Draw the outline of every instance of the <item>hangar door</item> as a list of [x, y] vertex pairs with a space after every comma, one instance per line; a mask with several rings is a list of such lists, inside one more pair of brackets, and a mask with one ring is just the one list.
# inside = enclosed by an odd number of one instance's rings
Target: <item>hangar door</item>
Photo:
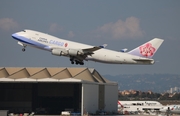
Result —
[[0, 99], [0, 109], [3, 110], [8, 110], [13, 113], [34, 112], [37, 114], [59, 114], [62, 112], [60, 111], [69, 110], [76, 112], [80, 112], [81, 100], [81, 84], [79, 83], [0, 83], [0, 90], [1, 94]]

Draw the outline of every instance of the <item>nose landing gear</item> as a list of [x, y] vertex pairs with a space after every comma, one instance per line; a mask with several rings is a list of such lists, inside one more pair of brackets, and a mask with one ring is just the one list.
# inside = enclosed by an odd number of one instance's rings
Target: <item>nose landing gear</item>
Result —
[[22, 48], [23, 53], [26, 49], [24, 48]]
[[23, 44], [22, 52], [23, 50], [23, 53], [26, 49], [25, 50], [26, 46], [26, 45]]

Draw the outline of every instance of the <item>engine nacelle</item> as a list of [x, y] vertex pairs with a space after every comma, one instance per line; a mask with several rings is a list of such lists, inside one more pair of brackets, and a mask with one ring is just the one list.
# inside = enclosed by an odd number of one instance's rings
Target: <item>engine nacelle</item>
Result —
[[67, 55], [71, 56], [75, 56], [82, 55], [84, 54], [82, 50], [72, 49], [67, 50], [65, 49], [57, 48], [59, 49], [53, 49], [52, 52], [53, 55], [62, 56], [69, 56]]
[[84, 54], [82, 50], [73, 49], [69, 49], [68, 51], [68, 55], [73, 56], [83, 55]]
[[53, 55], [61, 56], [65, 56], [68, 55], [68, 51], [64, 49], [53, 49], [52, 52]]

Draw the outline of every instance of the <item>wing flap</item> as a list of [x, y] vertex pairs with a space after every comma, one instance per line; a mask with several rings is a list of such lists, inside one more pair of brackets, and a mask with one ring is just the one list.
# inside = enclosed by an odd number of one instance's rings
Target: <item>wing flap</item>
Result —
[[95, 47], [84, 49], [81, 50], [85, 53], [84, 54], [88, 55], [95, 54], [93, 52], [97, 50], [101, 49], [101, 47], [95, 46]]

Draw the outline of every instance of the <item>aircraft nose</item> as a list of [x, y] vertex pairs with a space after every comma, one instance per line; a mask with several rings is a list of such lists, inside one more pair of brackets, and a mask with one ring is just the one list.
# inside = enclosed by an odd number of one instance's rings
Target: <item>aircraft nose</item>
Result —
[[10, 36], [13, 36], [11, 37], [17, 40], [21, 40], [22, 38], [22, 34], [20, 33], [14, 33]]
[[162, 112], [166, 112], [167, 109], [166, 108], [162, 108], [158, 111]]
[[12, 37], [15, 39], [17, 39], [17, 35], [18, 37], [17, 33], [13, 33], [15, 34], [12, 34]]

